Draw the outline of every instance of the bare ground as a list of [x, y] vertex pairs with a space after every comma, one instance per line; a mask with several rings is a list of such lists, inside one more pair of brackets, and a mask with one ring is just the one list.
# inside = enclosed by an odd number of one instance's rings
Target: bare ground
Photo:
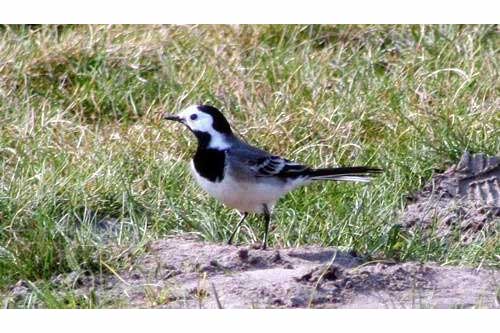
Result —
[[[476, 307], [497, 308], [500, 272], [495, 270], [445, 267], [430, 263], [422, 264], [411, 262], [398, 264], [385, 262], [362, 263], [358, 257], [334, 249], [312, 246], [300, 248], [263, 250], [244, 247], [212, 244], [200, 241], [194, 236], [184, 235], [153, 242], [149, 252], [133, 265], [133, 269], [102, 276], [70, 274], [56, 277], [52, 283], [59, 284], [61, 289], [69, 288], [86, 295], [92, 289], [101, 299], [112, 299], [114, 306], [145, 308], [374, 308], [465, 308]], [[11, 290], [11, 297], [27, 292], [27, 286], [20, 283]]]
[[422, 190], [412, 195], [412, 201], [402, 213], [401, 222], [406, 229], [436, 232], [437, 236], [446, 238], [458, 236], [463, 243], [470, 243], [478, 237], [493, 237], [498, 235], [500, 223], [500, 157], [489, 157], [483, 154], [472, 155], [465, 152], [459, 163], [442, 173], [435, 175]]
[[127, 302], [132, 307], [203, 308], [260, 308], [279, 307], [350, 308], [400, 308], [429, 307], [436, 308], [465, 307], [495, 307], [500, 275], [499, 271], [443, 267], [432, 264], [405, 263], [401, 264], [372, 263], [362, 265], [358, 258], [331, 248], [311, 247], [292, 249], [259, 250], [246, 247], [227, 246], [204, 243], [192, 238], [175, 237], [154, 243], [149, 254], [142, 259], [137, 269], [120, 275], [123, 282], [116, 279], [109, 291], [117, 295], [128, 295]]

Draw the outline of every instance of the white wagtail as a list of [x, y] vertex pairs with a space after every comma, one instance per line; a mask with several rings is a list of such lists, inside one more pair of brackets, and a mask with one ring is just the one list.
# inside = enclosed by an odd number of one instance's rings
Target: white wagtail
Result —
[[256, 213], [263, 214], [265, 219], [264, 238], [261, 248], [266, 249], [272, 209], [279, 198], [299, 186], [307, 184], [314, 180], [352, 181], [361, 182], [369, 182], [373, 176], [381, 172], [381, 169], [362, 166], [352, 167], [328, 168], [315, 169], [274, 155], [246, 143], [234, 135], [228, 122], [221, 112], [217, 108], [207, 105], [194, 105], [185, 109], [176, 115], [165, 115], [164, 119], [180, 122], [189, 128], [198, 140], [198, 146], [195, 154], [191, 162], [191, 169], [197, 182], [204, 190], [227, 206], [236, 210], [241, 214], [241, 218], [228, 240], [228, 244], [232, 243], [233, 237], [249, 213]]

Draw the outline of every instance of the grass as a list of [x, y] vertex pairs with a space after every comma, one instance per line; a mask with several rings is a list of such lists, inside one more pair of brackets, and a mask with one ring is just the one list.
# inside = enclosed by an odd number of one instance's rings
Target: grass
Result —
[[[204, 195], [191, 180], [186, 164], [196, 145], [189, 132], [161, 121], [158, 116], [162, 111], [175, 111], [195, 103], [210, 103], [222, 109], [242, 137], [275, 153], [316, 166], [367, 164], [384, 168], [385, 174], [370, 185], [320, 183], [295, 191], [282, 200], [275, 211], [270, 246], [293, 246], [312, 244], [343, 247], [368, 256], [463, 265], [489, 265], [498, 267], [499, 237], [481, 239], [467, 245], [400, 233], [393, 227], [409, 193], [421, 187], [435, 171], [456, 163], [463, 151], [497, 154], [500, 150], [498, 99], [498, 34], [496, 26], [4, 26], [0, 28], [0, 224], [0, 291], [22, 279], [43, 286], [32, 292], [47, 307], [99, 307], [92, 296], [59, 295], [51, 282], [54, 276], [74, 271], [100, 274], [128, 267], [136, 256], [146, 251], [148, 242], [173, 233], [197, 232], [208, 241], [221, 242], [227, 238], [238, 216]], [[251, 228], [239, 235], [240, 243], [262, 237], [261, 220], [254, 218], [249, 221]], [[112, 225], [113, 232], [103, 232], [102, 223]], [[16, 306], [30, 307], [25, 299]]]

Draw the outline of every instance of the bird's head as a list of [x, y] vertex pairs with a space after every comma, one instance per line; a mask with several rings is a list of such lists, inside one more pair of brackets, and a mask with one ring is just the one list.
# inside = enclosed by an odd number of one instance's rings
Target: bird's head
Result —
[[181, 123], [188, 127], [196, 136], [200, 142], [203, 141], [209, 146], [213, 146], [216, 148], [223, 148], [221, 143], [225, 137], [232, 135], [232, 131], [228, 122], [221, 112], [217, 108], [207, 105], [191, 105], [175, 115], [164, 115], [163, 118], [167, 120], [176, 121]]

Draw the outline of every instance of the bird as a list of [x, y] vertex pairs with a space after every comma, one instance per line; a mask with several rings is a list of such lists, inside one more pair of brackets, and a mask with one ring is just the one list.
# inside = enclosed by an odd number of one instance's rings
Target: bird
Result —
[[188, 106], [176, 114], [162, 113], [164, 119], [180, 123], [187, 127], [197, 139], [197, 149], [190, 163], [192, 173], [196, 181], [202, 189], [228, 207], [237, 210], [240, 215], [240, 219], [230, 235], [227, 244], [231, 245], [237, 231], [250, 213], [262, 214], [264, 218], [264, 236], [260, 248], [266, 250], [272, 210], [279, 199], [289, 192], [310, 182], [323, 180], [338, 181], [370, 182], [374, 176], [383, 172], [380, 168], [361, 166], [326, 168], [313, 168], [303, 164], [294, 162], [251, 145], [235, 135], [228, 121], [221, 111], [213, 106], [205, 104]]

